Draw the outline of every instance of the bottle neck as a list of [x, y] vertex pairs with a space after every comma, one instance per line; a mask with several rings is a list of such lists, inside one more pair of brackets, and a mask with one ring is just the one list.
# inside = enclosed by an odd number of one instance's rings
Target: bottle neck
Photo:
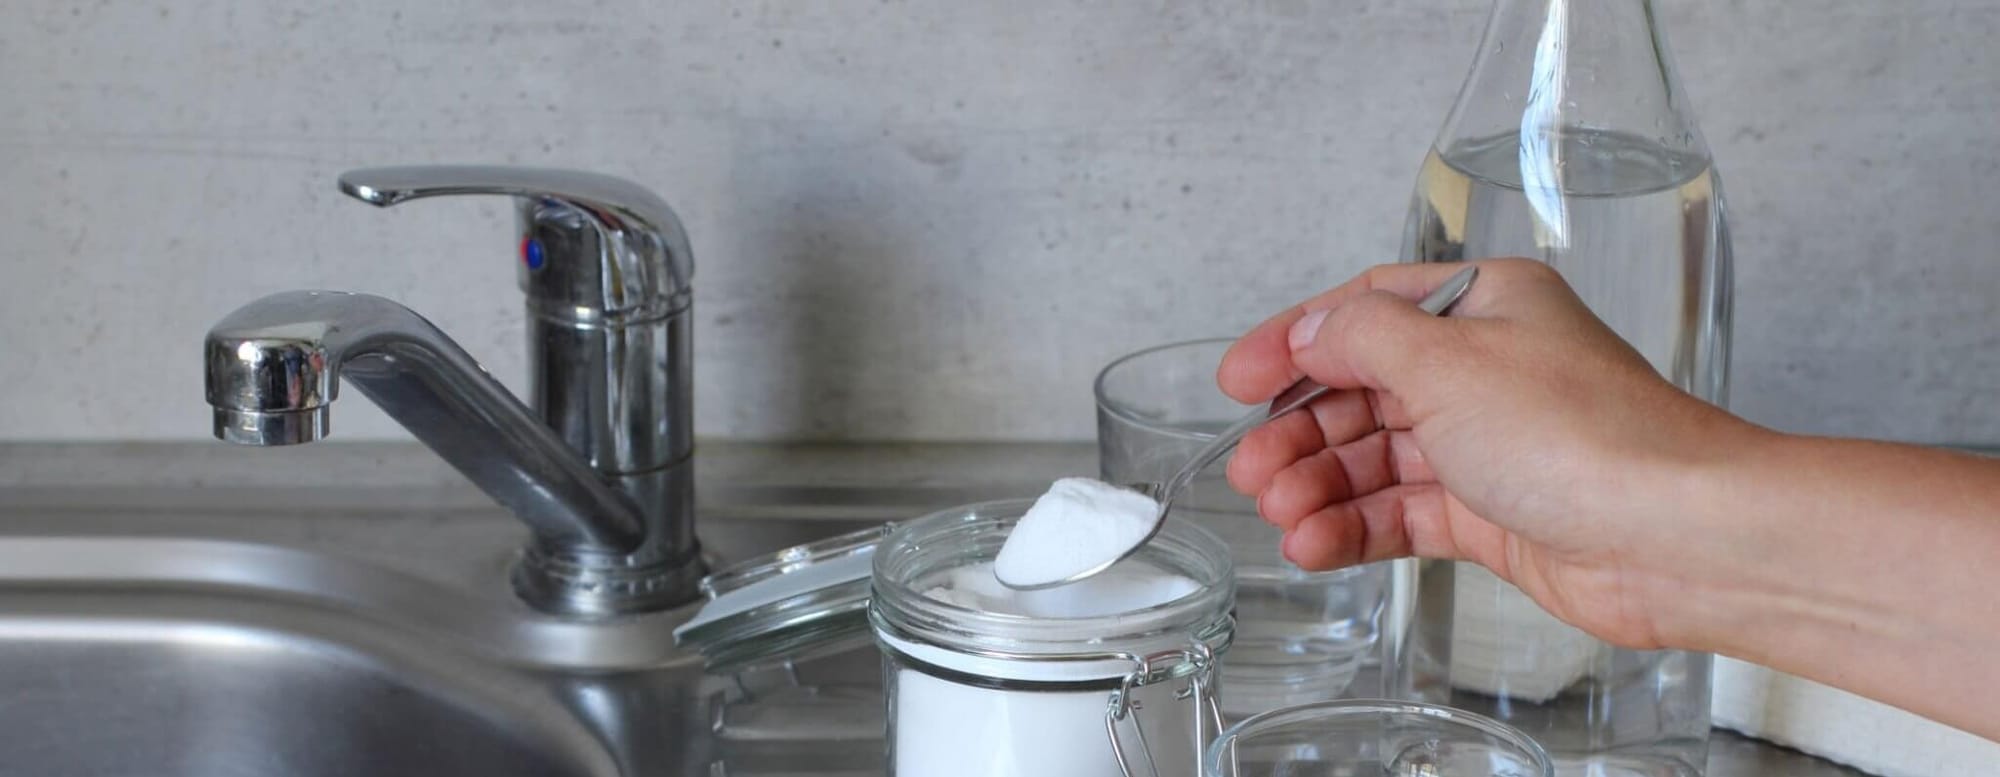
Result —
[[1513, 133], [1526, 145], [1562, 146], [1566, 136], [1582, 132], [1626, 136], [1677, 153], [1706, 157], [1707, 151], [1683, 96], [1666, 39], [1651, 0], [1495, 0], [1472, 67], [1436, 143], [1442, 153], [1456, 145]]

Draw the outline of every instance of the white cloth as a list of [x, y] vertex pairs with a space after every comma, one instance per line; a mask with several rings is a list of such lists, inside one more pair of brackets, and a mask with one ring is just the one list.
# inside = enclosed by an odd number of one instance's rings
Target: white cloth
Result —
[[1884, 777], [1989, 777], [2000, 773], [2000, 744], [1847, 692], [1753, 664], [1716, 657], [1711, 714], [1716, 725], [1792, 747]]

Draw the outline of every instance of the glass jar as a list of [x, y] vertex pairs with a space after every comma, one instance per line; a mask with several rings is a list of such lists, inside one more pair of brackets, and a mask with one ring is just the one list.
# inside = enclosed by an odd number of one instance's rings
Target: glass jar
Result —
[[1221, 728], [1215, 701], [1215, 662], [1231, 643], [1234, 582], [1228, 548], [1214, 534], [1175, 518], [1136, 555], [1098, 577], [1046, 591], [1008, 592], [992, 579], [990, 564], [1031, 500], [1013, 500], [958, 507], [899, 525], [875, 553], [868, 618], [884, 655], [885, 687], [888, 697], [888, 774], [894, 777], [1104, 777], [1194, 775], [1202, 746]]

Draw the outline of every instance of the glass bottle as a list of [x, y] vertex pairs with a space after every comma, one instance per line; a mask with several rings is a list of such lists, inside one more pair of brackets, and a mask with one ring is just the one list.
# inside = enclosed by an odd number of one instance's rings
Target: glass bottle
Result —
[[[1540, 259], [1559, 270], [1587, 304], [1675, 385], [1718, 405], [1726, 400], [1730, 325], [1731, 256], [1719, 182], [1682, 90], [1652, 0], [1496, 0], [1470, 73], [1419, 173], [1405, 237], [1404, 261], [1441, 262], [1515, 255]], [[1709, 656], [1678, 651], [1629, 651], [1603, 644], [1545, 614], [1520, 592], [1474, 564], [1451, 565], [1451, 608], [1431, 608], [1419, 618], [1451, 632], [1451, 704], [1505, 721], [1529, 733], [1552, 753], [1563, 775], [1699, 775], [1705, 763], [1709, 717]]]

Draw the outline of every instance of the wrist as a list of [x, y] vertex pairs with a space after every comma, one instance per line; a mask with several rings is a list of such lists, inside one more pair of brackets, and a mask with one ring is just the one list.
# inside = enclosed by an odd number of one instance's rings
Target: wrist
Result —
[[1660, 469], [1661, 479], [1654, 497], [1654, 520], [1664, 530], [1650, 533], [1654, 568], [1664, 571], [1653, 600], [1656, 633], [1662, 645], [1706, 652], [1740, 654], [1736, 638], [1748, 629], [1771, 629], [1775, 603], [1791, 598], [1791, 583], [1797, 579], [1779, 566], [1789, 557], [1782, 545], [1796, 542], [1798, 529], [1785, 524], [1790, 517], [1766, 512], [1758, 497], [1758, 484], [1783, 475], [1767, 471], [1771, 463], [1783, 461], [1796, 438], [1720, 413], [1695, 436], [1703, 442]]

